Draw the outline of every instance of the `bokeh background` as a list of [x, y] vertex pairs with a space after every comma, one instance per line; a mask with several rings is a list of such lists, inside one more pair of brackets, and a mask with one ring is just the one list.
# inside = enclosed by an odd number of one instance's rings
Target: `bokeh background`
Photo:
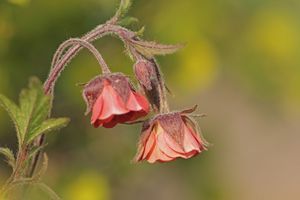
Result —
[[[168, 85], [176, 97], [168, 97], [174, 109], [188, 108], [195, 104], [199, 105], [199, 113], [207, 113], [208, 117], [199, 120], [204, 136], [212, 145], [209, 150], [192, 159], [152, 165], [145, 163], [136, 165], [129, 163], [135, 153], [140, 129], [139, 125], [130, 126], [120, 125], [113, 129], [92, 128], [89, 123], [89, 117], [84, 117], [85, 106], [81, 96], [81, 88], [75, 84], [85, 82], [99, 73], [99, 68], [94, 58], [85, 49], [69, 64], [57, 83], [54, 107], [54, 116], [70, 116], [72, 123], [57, 134], [52, 134], [48, 139], [47, 151], [50, 159], [49, 168], [43, 180], [49, 185], [65, 200], [239, 200], [295, 200], [300, 198], [300, 36], [300, 0], [293, 0], [136, 0], [129, 14], [140, 19], [139, 23], [130, 27], [136, 30], [146, 24], [145, 38], [166, 43], [186, 42], [187, 46], [176, 54], [158, 58]], [[19, 91], [26, 86], [29, 76], [35, 75], [44, 81], [47, 77], [52, 56], [59, 44], [70, 37], [78, 37], [112, 16], [119, 0], [0, 0], [0, 92], [17, 101]], [[132, 62], [126, 57], [122, 43], [115, 38], [106, 37], [95, 44], [114, 71], [120, 71], [132, 75]], [[0, 146], [16, 147], [16, 139], [12, 123], [4, 110], [0, 108]], [[10, 172], [8, 167], [0, 160], [0, 185], [6, 179]], [[37, 190], [40, 196], [36, 199], [49, 199]]]

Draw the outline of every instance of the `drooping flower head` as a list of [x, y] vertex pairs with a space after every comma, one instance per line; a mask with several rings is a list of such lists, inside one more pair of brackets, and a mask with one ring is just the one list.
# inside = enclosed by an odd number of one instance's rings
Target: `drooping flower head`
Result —
[[147, 115], [149, 111], [149, 104], [146, 98], [142, 95], [138, 93], [134, 90], [127, 77], [121, 73], [112, 73], [99, 76], [97, 76], [84, 86], [83, 92], [83, 96], [87, 104], [87, 109], [86, 114], [92, 111], [91, 123], [95, 126], [93, 127], [103, 126], [107, 128], [111, 128], [119, 123], [123, 123], [133, 121], [139, 118]]
[[162, 114], [157, 116], [150, 121], [144, 123], [139, 143], [138, 151], [136, 156], [134, 160], [135, 162], [146, 160], [150, 163], [159, 162], [166, 162], [174, 160], [177, 158], [182, 158], [187, 159], [192, 157], [200, 153], [206, 149], [206, 143], [204, 139], [200, 135], [200, 129], [198, 129], [196, 124], [189, 116], [182, 112], [173, 112], [175, 113]]

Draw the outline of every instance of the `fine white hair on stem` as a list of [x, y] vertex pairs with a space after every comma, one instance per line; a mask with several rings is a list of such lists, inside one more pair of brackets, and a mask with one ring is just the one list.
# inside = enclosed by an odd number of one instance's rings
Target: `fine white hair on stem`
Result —
[[110, 71], [105, 61], [100, 53], [95, 47], [95, 46], [88, 42], [82, 39], [78, 38], [72, 38], [62, 43], [59, 47], [54, 56], [52, 64], [53, 67], [60, 61], [62, 54], [64, 51], [66, 49], [74, 45], [78, 44], [88, 49], [95, 57], [100, 65], [102, 69], [103, 73], [109, 73]]
[[[58, 48], [53, 56], [53, 58], [51, 63], [51, 67], [52, 69], [55, 65], [63, 55], [66, 49], [67, 48], [71, 46], [72, 45], [67, 46], [63, 45], [65, 43], [62, 43]], [[101, 37], [101, 33], [97, 33], [100, 32], [98, 31], [102, 29], [104, 25], [100, 25], [98, 26], [89, 32], [84, 36], [80, 39], [83, 41], [86, 41], [91, 42], [86, 39], [90, 36], [88, 35], [95, 35], [93, 34], [100, 35]], [[77, 37], [76, 39], [78, 39]]]

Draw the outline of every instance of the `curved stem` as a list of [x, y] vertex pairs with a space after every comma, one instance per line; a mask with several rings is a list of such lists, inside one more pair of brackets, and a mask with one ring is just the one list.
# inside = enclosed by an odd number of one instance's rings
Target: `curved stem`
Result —
[[[51, 64], [51, 68], [53, 68], [57, 63], [63, 54], [65, 50], [65, 48], [63, 48], [62, 49], [61, 44], [56, 51], [53, 57]], [[101, 30], [104, 25], [100, 25], [98, 26], [89, 32], [84, 36], [81, 39], [86, 41], [89, 37], [89, 35], [91, 35], [95, 34], [100, 28]]]
[[57, 51], [59, 53], [55, 53], [55, 57], [57, 56], [56, 62], [54, 59], [55, 63], [58, 63], [60, 61], [59, 59], [61, 55], [60, 56], [60, 52], [63, 52], [63, 50], [73, 45], [74, 45], [78, 44], [86, 48], [94, 55], [101, 67], [104, 74], [106, 73], [110, 73], [110, 72], [109, 68], [102, 56], [96, 48], [90, 43], [82, 39], [76, 38], [72, 38], [62, 43], [59, 47]]
[[[53, 58], [54, 66], [51, 70], [50, 74], [44, 85], [44, 90], [46, 94], [50, 94], [57, 79], [64, 68], [72, 59], [82, 48], [82, 46], [78, 44], [72, 47], [63, 55], [61, 59], [58, 60], [58, 57], [61, 53], [58, 52]], [[80, 39], [86, 42], [91, 42], [104, 36], [109, 34], [113, 34], [117, 35], [126, 45], [126, 39], [134, 36], [135, 34], [131, 31], [120, 26], [112, 24], [104, 24], [106, 25], [99, 26], [94, 29]]]

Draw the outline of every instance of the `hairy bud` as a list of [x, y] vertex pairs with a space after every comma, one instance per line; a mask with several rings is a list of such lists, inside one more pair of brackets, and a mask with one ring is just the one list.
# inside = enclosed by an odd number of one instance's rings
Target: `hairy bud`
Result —
[[146, 60], [140, 60], [136, 62], [134, 66], [134, 72], [136, 77], [140, 84], [141, 85], [147, 90], [151, 90], [152, 88], [152, 83], [156, 78], [155, 67], [154, 69], [153, 63], [150, 62]]

